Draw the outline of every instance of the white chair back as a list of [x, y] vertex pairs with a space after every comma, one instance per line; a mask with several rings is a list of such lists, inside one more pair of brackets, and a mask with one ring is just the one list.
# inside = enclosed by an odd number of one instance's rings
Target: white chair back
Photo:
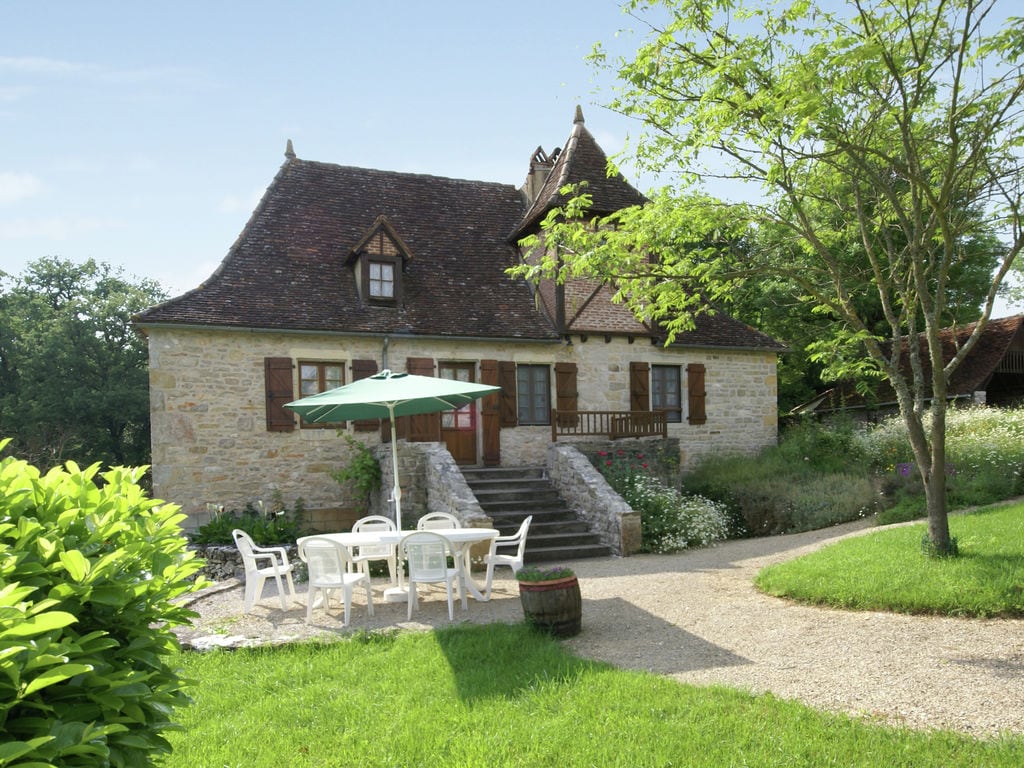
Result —
[[345, 548], [326, 538], [313, 537], [304, 540], [299, 549], [299, 557], [308, 564], [309, 580], [310, 585], [332, 584], [339, 585], [343, 582], [348, 558], [348, 554]]
[[[362, 532], [373, 532], [392, 531], [396, 530], [395, 523], [388, 518], [381, 516], [370, 516], [358, 519], [351, 530], [355, 533]], [[391, 556], [393, 549], [393, 544], [380, 544], [378, 545], [361, 545], [358, 549], [358, 555], [362, 558], [372, 558], [376, 557], [385, 558]]]
[[429, 513], [420, 518], [417, 524], [417, 530], [432, 530], [455, 529], [461, 527], [461, 523], [455, 516], [448, 513], [440, 512]]
[[408, 563], [410, 582], [444, 582], [448, 575], [448, 558], [450, 554], [450, 544], [439, 534], [428, 531], [422, 531], [407, 535], [402, 541], [401, 546], [403, 554]]

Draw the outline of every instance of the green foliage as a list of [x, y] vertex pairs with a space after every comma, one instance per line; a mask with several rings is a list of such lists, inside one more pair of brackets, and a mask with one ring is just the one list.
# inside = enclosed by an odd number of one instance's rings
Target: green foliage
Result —
[[537, 582], [568, 578], [575, 575], [574, 571], [570, 568], [565, 566], [548, 566], [528, 565], [516, 571], [515, 577], [518, 581], [529, 582]]
[[[1024, 742], [1018, 734], [998, 739], [977, 739], [947, 731], [892, 728], [843, 715], [816, 712], [798, 702], [716, 686], [687, 685], [666, 676], [616, 668], [574, 657], [563, 643], [522, 624], [461, 625], [426, 633], [362, 634], [341, 641], [183, 655], [182, 664], [196, 682], [196, 704], [184, 712], [187, 728], [170, 736], [175, 748], [165, 767], [332, 768], [339, 766], [489, 766], [495, 768], [534, 766], [625, 768], [656, 766], [761, 766], [871, 768], [948, 768], [952, 766], [1019, 768]], [[622, 626], [627, 641], [642, 642]]]
[[304, 502], [301, 497], [296, 500], [291, 510], [286, 508], [280, 496], [275, 496], [274, 502], [268, 506], [261, 499], [255, 503], [248, 503], [240, 513], [219, 508], [208, 521], [190, 535], [191, 542], [198, 545], [234, 545], [232, 530], [241, 529], [248, 533], [258, 546], [270, 546], [280, 544], [291, 544], [309, 532], [306, 527]]
[[681, 551], [688, 548], [707, 546], [726, 538], [729, 533], [728, 514], [723, 506], [697, 494], [683, 494], [648, 474], [649, 466], [644, 453], [610, 452], [600, 451], [591, 460], [613, 488], [633, 509], [641, 514], [641, 552], [666, 553]]
[[[886, 378], [898, 393], [920, 465], [943, 461], [944, 433], [920, 441], [920, 415], [911, 404], [941, 393], [958, 364], [915, 373], [888, 352], [926, 328], [939, 329], [954, 319], [982, 318], [976, 297], [995, 294], [1024, 245], [1024, 189], [1019, 137], [1024, 134], [1022, 18], [996, 18], [995, 0], [897, 3], [862, 0], [836, 8], [810, 0], [768, 4], [730, 0], [710, 4], [693, 0], [630, 0], [624, 6], [644, 24], [644, 36], [630, 56], [612, 57], [599, 44], [591, 60], [619, 81], [608, 108], [636, 119], [642, 129], [632, 148], [638, 168], [673, 177], [679, 185], [648, 194], [649, 203], [594, 218], [586, 190], [563, 188], [566, 203], [545, 217], [540, 235], [523, 243], [534, 251], [514, 273], [533, 279], [581, 277], [605, 281], [638, 317], [666, 329], [670, 341], [753, 281], [776, 280], [822, 322], [811, 360], [825, 367], [827, 377]], [[705, 184], [723, 177], [748, 184], [747, 202], [712, 199]], [[928, 513], [937, 522], [946, 520], [946, 499], [928, 484]], [[942, 359], [941, 338], [927, 334], [927, 358]]]
[[[947, 494], [950, 505], [956, 508], [985, 505], [1024, 493], [1024, 408], [995, 408], [975, 406], [951, 409], [946, 414]], [[874, 473], [882, 479], [882, 490], [893, 506], [879, 515], [878, 522], [884, 524], [914, 519], [925, 515], [924, 487], [911, 450], [906, 426], [902, 419], [892, 417], [854, 434], [858, 450], [865, 454]], [[930, 436], [931, 416], [926, 414], [923, 424]]]
[[1017, 503], [950, 516], [950, 526], [959, 551], [959, 557], [934, 557], [928, 547], [926, 525], [920, 524], [888, 528], [838, 541], [808, 555], [762, 569], [755, 582], [764, 592], [797, 600], [845, 609], [897, 611], [906, 613], [985, 617], [1024, 617], [1024, 505]]
[[0, 434], [13, 435], [11, 450], [45, 470], [71, 459], [83, 466], [95, 463], [136, 466], [148, 463], [150, 450], [148, 361], [146, 342], [133, 328], [132, 316], [167, 297], [155, 282], [147, 280], [130, 281], [107, 265], [89, 260], [79, 265], [55, 258], [43, 258], [29, 265], [23, 277], [12, 279], [0, 274]]
[[863, 456], [853, 449], [853, 435], [845, 426], [834, 431], [828, 427], [807, 422], [783, 433], [779, 446], [766, 448], [758, 456], [730, 455], [709, 456], [682, 480], [684, 490], [711, 498], [725, 505], [732, 517], [735, 536], [758, 536], [811, 530], [857, 519], [875, 511], [878, 496]]
[[178, 645], [171, 628], [188, 623], [195, 614], [174, 601], [203, 585], [191, 579], [203, 566], [188, 550], [179, 526], [184, 517], [176, 506], [149, 499], [137, 483], [143, 470], [120, 468], [99, 474], [97, 464], [83, 470], [71, 462], [44, 475], [26, 462], [9, 457], [0, 463], [0, 765], [25, 768], [119, 766], [146, 766], [170, 748], [162, 733], [176, 727], [171, 719], [175, 708], [189, 703], [176, 665]]
[[331, 477], [337, 482], [344, 487], [351, 485], [360, 504], [360, 509], [365, 511], [368, 507], [370, 498], [373, 493], [380, 489], [382, 480], [382, 472], [379, 462], [367, 446], [346, 433], [341, 433], [352, 453], [352, 458], [346, 466], [332, 473]]

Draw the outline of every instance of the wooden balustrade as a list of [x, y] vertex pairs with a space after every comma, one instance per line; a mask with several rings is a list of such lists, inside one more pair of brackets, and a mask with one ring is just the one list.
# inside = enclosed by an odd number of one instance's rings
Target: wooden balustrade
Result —
[[668, 438], [667, 423], [667, 413], [663, 411], [565, 411], [551, 410], [551, 426], [552, 442], [557, 441], [558, 437], [589, 436], [604, 436], [610, 439], [648, 437]]

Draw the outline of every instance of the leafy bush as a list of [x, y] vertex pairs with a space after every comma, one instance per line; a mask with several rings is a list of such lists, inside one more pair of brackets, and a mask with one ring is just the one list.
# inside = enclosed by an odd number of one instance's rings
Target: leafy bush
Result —
[[188, 551], [177, 506], [149, 499], [137, 483], [144, 470], [117, 468], [100, 474], [98, 464], [82, 470], [72, 463], [43, 475], [28, 463], [10, 457], [0, 461], [0, 717], [0, 764], [13, 767], [148, 766], [157, 755], [171, 750], [161, 733], [175, 727], [170, 719], [174, 709], [189, 702], [173, 661], [179, 648], [171, 628], [188, 623], [195, 614], [172, 601], [203, 585], [191, 580], [203, 564]]
[[686, 495], [666, 486], [646, 473], [647, 466], [642, 453], [631, 454], [619, 451], [614, 453], [602, 452], [597, 453], [597, 467], [615, 491], [635, 510], [641, 513], [641, 551], [655, 553], [677, 552], [692, 547], [707, 546], [728, 537], [729, 521], [724, 507], [698, 495]]
[[346, 466], [331, 473], [331, 477], [343, 487], [351, 485], [355, 492], [360, 511], [364, 512], [368, 509], [372, 493], [380, 489], [382, 481], [382, 471], [379, 462], [370, 449], [362, 442], [345, 433], [341, 433], [353, 454], [352, 458]]
[[733, 536], [756, 536], [805, 531], [854, 520], [875, 511], [880, 497], [871, 477], [869, 457], [857, 442], [857, 432], [848, 424], [834, 426], [810, 422], [798, 424], [784, 432], [779, 446], [766, 448], [758, 456], [725, 455], [706, 457], [682, 483], [684, 491], [701, 495], [725, 505], [731, 518]]
[[[947, 484], [948, 500], [951, 507], [965, 507], [982, 505], [1024, 494], [1024, 410], [975, 406], [950, 409], [947, 414]], [[885, 524], [924, 516], [924, 492], [902, 419], [895, 415], [857, 434], [857, 440], [875, 473], [883, 478], [883, 491], [892, 506], [877, 521]], [[930, 421], [926, 418], [926, 428], [930, 428]]]
[[258, 546], [267, 546], [293, 543], [300, 537], [306, 534], [304, 502], [301, 498], [297, 499], [292, 509], [288, 510], [278, 496], [269, 508], [261, 501], [247, 504], [241, 513], [220, 509], [209, 520], [190, 535], [191, 542], [198, 545], [233, 545], [232, 531], [237, 528], [246, 531]]

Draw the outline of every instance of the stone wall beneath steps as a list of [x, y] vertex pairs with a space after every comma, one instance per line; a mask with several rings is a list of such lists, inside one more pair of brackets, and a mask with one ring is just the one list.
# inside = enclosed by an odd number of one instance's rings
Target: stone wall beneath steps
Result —
[[581, 518], [587, 521], [593, 531], [599, 535], [603, 543], [611, 547], [614, 553], [620, 556], [627, 556], [639, 552], [641, 544], [641, 515], [633, 510], [611, 487], [586, 456], [573, 446], [561, 443], [551, 443], [547, 452], [547, 468], [550, 479], [562, 497]]

